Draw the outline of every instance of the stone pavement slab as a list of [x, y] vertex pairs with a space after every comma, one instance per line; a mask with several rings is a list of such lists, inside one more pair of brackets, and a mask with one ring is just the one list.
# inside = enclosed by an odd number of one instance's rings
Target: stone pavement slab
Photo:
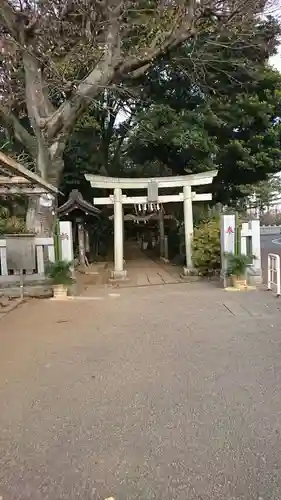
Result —
[[123, 283], [121, 281], [120, 286], [123, 287], [127, 287], [155, 285], [174, 284], [180, 282], [180, 270], [171, 265], [163, 264], [154, 261], [148, 258], [144, 258], [134, 261], [130, 261], [126, 262], [126, 267], [128, 274], [128, 280]]
[[130, 284], [134, 286], [134, 285], [139, 286], [147, 286], [151, 283], [150, 282], [148, 279], [148, 275], [149, 274], [141, 272], [143, 273], [137, 273], [133, 278], [133, 283], [131, 275], [129, 278], [130, 280]]
[[107, 293], [101, 301], [77, 300], [61, 303], [50, 301], [32, 301], [1, 320], [0, 329], [1, 346], [0, 353], [0, 495], [5, 500], [103, 500], [111, 496], [118, 500], [258, 500], [281, 499], [281, 336], [280, 300], [265, 292], [229, 294], [209, 284], [183, 284], [121, 289], [114, 300]]
[[160, 273], [156, 272], [153, 272], [148, 275], [148, 280], [150, 284], [155, 285], [160, 285], [165, 284], [165, 282], [162, 278]]
[[169, 264], [165, 264], [160, 261], [152, 260], [147, 253], [141, 250], [136, 242], [128, 242], [125, 246], [125, 268], [127, 271], [128, 280], [124, 282], [120, 282], [119, 287], [126, 287], [143, 286], [156, 285], [171, 284], [180, 282], [180, 273], [182, 272], [182, 268], [178, 268]]

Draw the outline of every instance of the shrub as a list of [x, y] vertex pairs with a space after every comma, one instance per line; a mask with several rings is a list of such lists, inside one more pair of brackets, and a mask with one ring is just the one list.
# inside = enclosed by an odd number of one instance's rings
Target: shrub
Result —
[[50, 277], [54, 285], [65, 285], [65, 286], [69, 285], [73, 282], [72, 277], [71, 267], [72, 263], [64, 260], [58, 260], [54, 262], [50, 262], [46, 270], [47, 275]]
[[196, 269], [197, 268], [200, 275], [205, 276], [211, 275], [218, 271], [221, 267], [221, 258], [220, 235], [220, 219], [216, 217], [201, 222], [194, 230], [193, 243], [193, 263]]
[[228, 276], [244, 277], [247, 269], [252, 263], [254, 256], [250, 256], [242, 254], [236, 254], [228, 253], [226, 254], [227, 260], [227, 272]]
[[5, 207], [0, 207], [0, 235], [11, 234], [20, 234], [27, 233], [25, 222], [24, 220], [20, 218], [13, 215], [11, 217], [9, 210]]

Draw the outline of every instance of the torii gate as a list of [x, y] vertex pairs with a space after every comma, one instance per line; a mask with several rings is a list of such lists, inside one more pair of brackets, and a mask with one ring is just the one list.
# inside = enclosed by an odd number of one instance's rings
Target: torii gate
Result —
[[[114, 205], [114, 269], [111, 277], [118, 279], [122, 279], [126, 277], [126, 270], [124, 270], [123, 249], [123, 205], [127, 205], [131, 204], [136, 205], [150, 205], [177, 202], [183, 202], [184, 206], [185, 241], [186, 251], [186, 266], [183, 273], [188, 274], [192, 269], [192, 248], [193, 226], [193, 218], [192, 201], [207, 201], [213, 199], [210, 193], [199, 194], [191, 190], [193, 186], [207, 185], [213, 183], [213, 179], [217, 174], [217, 170], [196, 174], [179, 176], [148, 178], [117, 178], [85, 174], [85, 179], [90, 182], [92, 188], [112, 189], [114, 194], [107, 197], [94, 198], [93, 205]], [[122, 194], [122, 189], [130, 190], [131, 189], [143, 189], [147, 191], [147, 195], [141, 196], [128, 196]], [[174, 188], [176, 187], [184, 188], [181, 193], [174, 195], [159, 195], [157, 190], [161, 189]]]

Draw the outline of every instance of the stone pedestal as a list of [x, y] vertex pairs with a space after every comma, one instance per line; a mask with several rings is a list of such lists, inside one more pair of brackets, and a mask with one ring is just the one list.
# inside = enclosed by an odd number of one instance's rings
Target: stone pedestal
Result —
[[250, 267], [247, 271], [247, 280], [250, 286], [258, 286], [262, 285], [263, 281], [261, 272]]
[[117, 271], [118, 270], [113, 270], [111, 273], [110, 280], [115, 281], [123, 281], [127, 279], [127, 270]]
[[184, 267], [183, 270], [183, 272], [180, 277], [181, 277], [181, 279], [188, 281], [198, 281], [200, 278], [200, 276], [198, 276], [198, 273], [196, 269], [194, 268], [190, 268]]

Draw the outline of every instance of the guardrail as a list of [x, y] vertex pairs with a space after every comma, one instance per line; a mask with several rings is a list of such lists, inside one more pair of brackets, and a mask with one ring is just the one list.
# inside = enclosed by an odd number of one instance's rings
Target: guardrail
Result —
[[271, 225], [273, 226], [260, 226], [260, 234], [263, 235], [279, 235], [281, 232], [281, 226]]
[[280, 269], [280, 256], [276, 254], [269, 253], [268, 256], [268, 290], [270, 290], [275, 291], [276, 295], [280, 297], [280, 286], [281, 282]]

